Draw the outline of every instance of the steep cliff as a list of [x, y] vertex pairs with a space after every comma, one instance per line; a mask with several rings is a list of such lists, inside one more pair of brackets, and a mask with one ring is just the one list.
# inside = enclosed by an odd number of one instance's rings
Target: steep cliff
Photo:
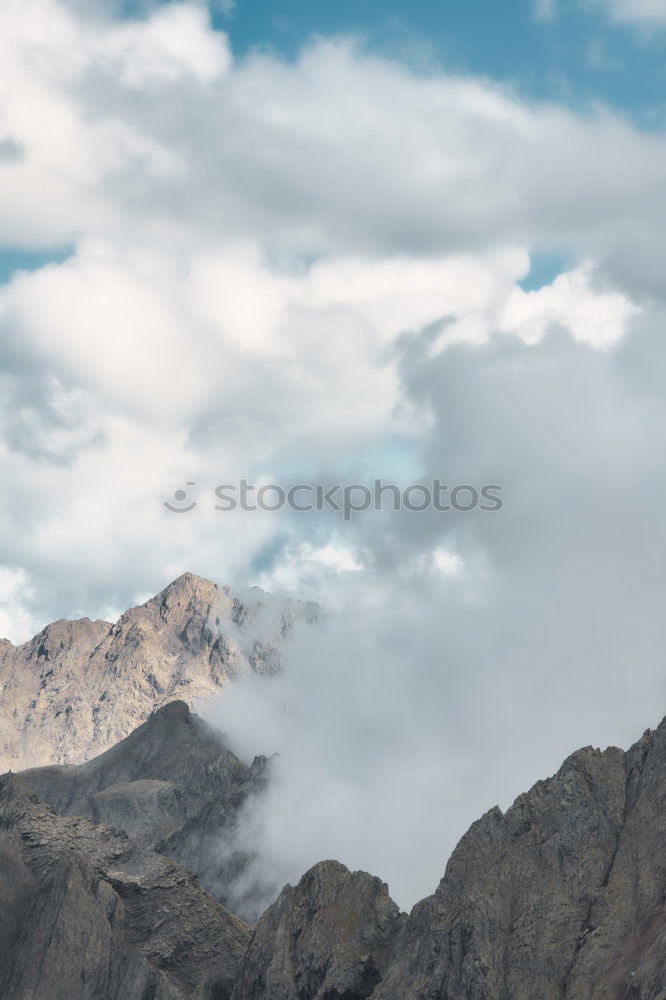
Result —
[[76, 817], [62, 817], [20, 789], [13, 777], [7, 776], [0, 779], [0, 994], [4, 1000], [167, 1000], [227, 1000], [250, 935], [248, 927], [201, 889], [189, 873], [172, 862], [132, 843], [123, 832]]

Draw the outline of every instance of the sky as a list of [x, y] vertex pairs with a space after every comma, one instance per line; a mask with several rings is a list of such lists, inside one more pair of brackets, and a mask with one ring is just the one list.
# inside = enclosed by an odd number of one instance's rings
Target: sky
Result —
[[[448, 853], [471, 820], [497, 802], [503, 807], [579, 745], [627, 745], [663, 714], [666, 343], [663, 336], [666, 148], [663, 76], [666, 12], [661, 0], [575, 0], [530, 4], [287, 4], [116, 3], [67, 0], [6, 0], [0, 11], [0, 464], [0, 631], [19, 643], [58, 617], [115, 617], [186, 570], [239, 587], [254, 585], [319, 601], [326, 612], [323, 630], [297, 640], [275, 685], [240, 684], [214, 711], [239, 752], [281, 753], [274, 793], [251, 822], [264, 865], [292, 879], [325, 854], [384, 876], [404, 906], [435, 885]], [[502, 485], [502, 511], [318, 513], [215, 510], [215, 487], [244, 479], [259, 484], [395, 482]], [[168, 511], [183, 490], [190, 513]], [[298, 839], [284, 832], [295, 813], [300, 816]]]
[[591, 100], [609, 102], [646, 124], [663, 125], [664, 41], [657, 30], [666, 20], [661, 0], [598, 0], [515, 0], [510, 4], [499, 4], [489, 0], [471, 0], [467, 3], [421, 1], [388, 3], [377, 0], [347, 0], [324, 6], [294, 0], [278, 5], [265, 1], [247, 4], [239, 3], [227, 14], [220, 6], [215, 12], [215, 24], [228, 31], [235, 51], [246, 53], [259, 45], [293, 59], [305, 41], [314, 35], [351, 34], [362, 38], [373, 51], [394, 56], [422, 73], [440, 67], [449, 71], [478, 74], [512, 84], [526, 97], [560, 100], [580, 106]]

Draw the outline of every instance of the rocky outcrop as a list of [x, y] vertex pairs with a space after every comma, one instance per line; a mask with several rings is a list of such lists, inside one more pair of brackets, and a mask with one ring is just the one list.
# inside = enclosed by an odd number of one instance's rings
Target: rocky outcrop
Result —
[[403, 916], [389, 896], [387, 886], [378, 879], [363, 872], [351, 872], [336, 861], [327, 861], [319, 864], [306, 873], [296, 887], [286, 886], [278, 899], [263, 915], [257, 926], [248, 949], [232, 1000], [366, 1000], [385, 972], [394, 947]]
[[192, 875], [171, 861], [135, 845], [122, 832], [75, 817], [60, 817], [34, 797], [27, 796], [10, 775], [0, 779], [0, 997], [8, 1000], [228, 1000], [250, 935], [249, 928], [199, 887]]
[[160, 709], [128, 737], [95, 759], [79, 766], [52, 766], [24, 771], [15, 777], [16, 786], [37, 796], [61, 815], [85, 817], [97, 823], [104, 823], [123, 829], [137, 844], [154, 849], [198, 873], [202, 884], [223, 902], [230, 901], [229, 889], [249, 859], [235, 841], [235, 824], [239, 811], [249, 796], [264, 788], [266, 758], [258, 758], [248, 767], [225, 747], [223, 737], [190, 711], [185, 703], [177, 700]]
[[76, 763], [87, 760], [124, 738], [160, 706], [180, 697], [192, 702], [209, 697], [244, 671], [270, 673], [279, 669], [280, 655], [295, 620], [313, 621], [317, 607], [292, 600], [277, 600], [255, 587], [238, 598], [231, 589], [186, 573], [149, 601], [124, 613], [116, 624], [100, 621], [60, 621], [48, 626], [32, 640], [17, 647], [6, 640], [0, 640], [0, 770], [50, 763]]
[[505, 813], [495, 808], [474, 824], [455, 850], [435, 895], [415, 906], [403, 930], [390, 968], [372, 1000], [601, 1000], [666, 1000], [666, 720], [655, 732], [649, 732], [626, 754], [619, 750], [581, 750], [567, 759], [555, 777], [537, 784]]

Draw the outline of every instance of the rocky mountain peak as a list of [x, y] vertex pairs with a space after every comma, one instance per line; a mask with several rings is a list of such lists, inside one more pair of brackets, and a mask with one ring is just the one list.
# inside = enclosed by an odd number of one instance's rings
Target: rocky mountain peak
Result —
[[182, 697], [191, 702], [209, 698], [243, 672], [272, 673], [279, 669], [281, 655], [295, 621], [311, 622], [317, 614], [312, 605], [272, 597], [260, 591], [235, 592], [231, 587], [220, 587], [210, 581], [186, 572], [143, 604], [128, 609], [115, 624], [85, 618], [73, 621], [61, 620], [45, 627], [37, 636], [18, 647], [10, 643], [0, 644], [0, 769], [19, 768], [46, 763], [75, 763], [89, 759], [126, 736], [160, 706]]
[[390, 968], [372, 1000], [429, 1000], [433, 997], [539, 1000], [663, 1000], [666, 988], [666, 867], [666, 719], [654, 733], [649, 732], [629, 750], [583, 748], [567, 758], [555, 776], [537, 783], [505, 812], [494, 808], [472, 826], [454, 851], [435, 895], [415, 906], [403, 930]]
[[201, 609], [212, 608], [219, 595], [231, 592], [231, 588], [219, 588], [214, 582], [190, 573], [184, 573], [173, 581], [145, 604], [157, 606], [162, 617], [167, 617], [172, 614], [181, 614], [193, 608]]
[[184, 701], [175, 701], [159, 708], [130, 735], [92, 760], [77, 766], [50, 765], [21, 772], [15, 778], [16, 785], [25, 792], [34, 794], [61, 815], [80, 816], [124, 830], [137, 844], [162, 851], [172, 858], [186, 863], [200, 874], [202, 883], [224, 896], [225, 867], [220, 860], [220, 844], [247, 796], [263, 788], [265, 760], [246, 766], [226, 747], [222, 736], [189, 710]]
[[378, 879], [364, 872], [352, 872], [338, 861], [325, 861], [316, 865], [305, 874], [296, 887], [286, 886], [277, 901], [271, 905], [256, 926], [232, 1000], [312, 1000], [366, 1000], [381, 979], [392, 956], [398, 933], [405, 918], [390, 898], [387, 886]]

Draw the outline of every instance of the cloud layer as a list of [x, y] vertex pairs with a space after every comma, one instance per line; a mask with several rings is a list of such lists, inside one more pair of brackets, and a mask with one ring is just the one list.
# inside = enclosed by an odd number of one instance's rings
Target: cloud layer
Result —
[[502, 513], [395, 515], [356, 521], [348, 538], [363, 565], [326, 589], [329, 616], [319, 631], [307, 631], [288, 651], [283, 675], [263, 684], [249, 678], [209, 711], [241, 754], [279, 751], [269, 796], [249, 808], [241, 837], [258, 851], [257, 864], [237, 888], [242, 897], [254, 880], [266, 886], [293, 880], [320, 856], [337, 856], [350, 866], [379, 872], [405, 908], [432, 891], [443, 871], [444, 861], [469, 823], [496, 802], [504, 808], [535, 780], [556, 770], [564, 756], [580, 745], [628, 744], [659, 719], [664, 705], [664, 629], [660, 610], [665, 599], [663, 507], [666, 480], [653, 450], [666, 434], [663, 394], [645, 396], [646, 366], [665, 363], [662, 347], [655, 351], [654, 331], [644, 330], [622, 348], [602, 353], [555, 332], [531, 347], [514, 338], [477, 347], [457, 345], [432, 356], [428, 333], [403, 348], [409, 392], [431, 408], [432, 420], [423, 467], [447, 469], [452, 482], [479, 482], [489, 472], [505, 485]]
[[[212, 30], [202, 4], [173, 2], [130, 22], [54, 0], [7, 0], [0, 12], [0, 94], [0, 164], [0, 239], [4, 245], [53, 253], [53, 263], [15, 274], [0, 290], [0, 317], [5, 363], [0, 381], [2, 502], [0, 624], [16, 640], [62, 614], [110, 615], [188, 570], [231, 583], [286, 587], [323, 601], [330, 613], [324, 634], [296, 642], [284, 676], [264, 687], [240, 687], [218, 713], [232, 740], [246, 753], [281, 751], [273, 793], [252, 821], [261, 863], [289, 878], [326, 853], [386, 876], [404, 904], [433, 886], [453, 841], [475, 815], [498, 800], [503, 804], [580, 742], [626, 742], [652, 721], [663, 694], [663, 370], [664, 135], [641, 132], [608, 109], [534, 104], [497, 82], [413, 68], [368, 53], [357, 40], [314, 40], [291, 62], [261, 51], [234, 60], [226, 35]], [[503, 484], [506, 508], [498, 515], [367, 514], [346, 525], [329, 516], [215, 512], [213, 487], [245, 477], [258, 481], [433, 480]], [[190, 481], [198, 507], [189, 515], [171, 515], [161, 503]], [[570, 260], [533, 291], [524, 280], [543, 255]], [[298, 836], [283, 834], [298, 814]]]
[[[315, 41], [293, 64], [258, 52], [234, 64], [225, 35], [210, 29], [205, 8], [195, 3], [168, 4], [131, 23], [49, 0], [9, 1], [0, 13], [0, 91], [13, 97], [0, 103], [0, 137], [9, 154], [0, 163], [0, 239], [30, 249], [72, 247], [65, 262], [18, 274], [0, 291], [0, 317], [5, 345], [3, 474], [11, 489], [3, 511], [6, 564], [33, 579], [36, 617], [129, 602], [187, 563], [214, 575], [237, 574], [280, 530], [255, 518], [239, 536], [219, 523], [175, 524], [159, 514], [159, 498], [189, 480], [214, 482], [248, 473], [269, 476], [319, 463], [325, 451], [333, 468], [418, 436], [421, 426], [400, 383], [394, 347], [400, 334], [449, 318], [444, 337], [482, 342], [501, 329], [535, 341], [554, 323], [570, 328], [581, 342], [609, 343], [619, 338], [637, 303], [660, 295], [661, 187], [666, 150], [662, 137], [643, 135], [603, 109], [577, 115], [562, 107], [530, 105], [492, 82], [441, 74], [419, 76], [344, 39]], [[516, 284], [529, 270], [529, 252], [566, 245], [574, 264], [545, 289], [528, 295]], [[50, 584], [67, 563], [67, 579]]]

